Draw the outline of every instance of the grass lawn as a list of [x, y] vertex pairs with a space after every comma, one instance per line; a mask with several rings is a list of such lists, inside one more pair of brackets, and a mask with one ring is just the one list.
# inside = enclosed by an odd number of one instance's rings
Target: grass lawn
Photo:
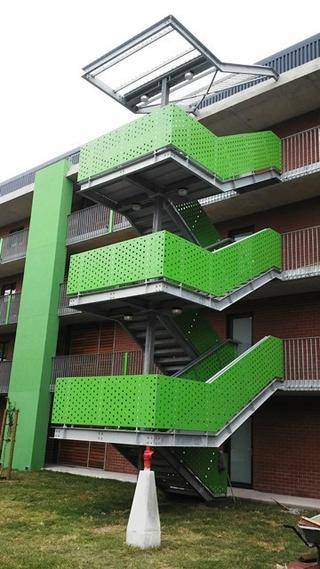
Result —
[[0, 481], [0, 567], [7, 569], [42, 569], [59, 568], [64, 569], [99, 568], [140, 569], [150, 567], [154, 569], [210, 569], [268, 569], [293, 558], [306, 549], [289, 531], [282, 529], [282, 524], [295, 522], [297, 517], [282, 512], [278, 507], [239, 501], [234, 505], [230, 499], [216, 502], [209, 506], [202, 503], [179, 498], [170, 499], [160, 494], [160, 513], [162, 525], [162, 545], [160, 549], [145, 551], [127, 548], [124, 543], [125, 530], [135, 485], [112, 481], [46, 472], [36, 473], [15, 473], [12, 482]]

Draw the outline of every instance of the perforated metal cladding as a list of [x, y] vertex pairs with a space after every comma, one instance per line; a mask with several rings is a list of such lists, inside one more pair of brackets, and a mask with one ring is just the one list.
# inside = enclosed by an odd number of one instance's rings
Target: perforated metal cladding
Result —
[[88, 425], [133, 427], [139, 426], [151, 427], [155, 425], [157, 384], [159, 376], [151, 376], [128, 375], [124, 376], [106, 376], [57, 379], [52, 416], [52, 421], [57, 424], [61, 423], [83, 425]]
[[104, 289], [162, 276], [164, 275], [165, 231], [156, 233], [92, 250], [71, 256], [67, 290], [68, 294]]
[[183, 313], [175, 318], [176, 323], [185, 337], [196, 349], [199, 354], [220, 343], [220, 338], [208, 321], [201, 310], [190, 309], [192, 310], [184, 310]]
[[232, 361], [236, 358], [236, 346], [231, 343], [220, 346], [217, 351], [212, 354], [208, 355], [205, 359], [199, 362], [195, 362], [193, 366], [185, 373], [184, 372], [183, 377], [197, 381], [206, 381]]
[[168, 105], [88, 143], [81, 149], [79, 166], [78, 181], [81, 182], [97, 176], [131, 161], [137, 160], [144, 156], [164, 147], [171, 146], [176, 148], [195, 161], [212, 173], [223, 179], [233, 177], [241, 174], [274, 166], [280, 168], [280, 141], [273, 132], [252, 133], [230, 137], [217, 137], [195, 119], [174, 105]]
[[173, 281], [180, 282], [187, 286], [219, 297], [248, 282], [253, 278], [273, 267], [281, 267], [281, 235], [269, 228], [256, 233], [244, 239], [212, 252], [207, 251], [185, 240], [170, 233], [166, 234], [166, 243], [164, 273], [167, 278]]
[[204, 247], [214, 244], [220, 240], [220, 236], [218, 232], [207, 215], [205, 211], [197, 200], [192, 202], [186, 202], [179, 204], [175, 204], [175, 206], [181, 216], [196, 237], [200, 245]]
[[66, 424], [96, 426], [197, 430], [215, 432], [220, 429], [272, 380], [277, 377], [283, 377], [283, 358], [282, 341], [273, 337], [267, 337], [216, 375], [212, 383], [204, 383], [190, 380], [159, 375], [135, 376], [118, 376], [58, 379], [54, 400], [52, 422], [56, 424]]
[[67, 293], [74, 294], [106, 289], [159, 277], [163, 277], [191, 288], [217, 296], [222, 296], [271, 268], [281, 266], [281, 236], [271, 229], [266, 229], [211, 253], [180, 237], [165, 231], [152, 234], [71, 256]]
[[217, 496], [222, 496], [226, 494], [228, 481], [227, 474], [227, 457], [223, 458], [223, 455], [216, 449], [194, 448], [176, 448], [175, 452], [182, 463], [192, 470], [193, 473], [200, 478], [207, 488], [213, 492]]
[[280, 171], [281, 169], [281, 144], [279, 138], [271, 131], [266, 131], [262, 132], [250, 133], [220, 137], [216, 150], [216, 169], [222, 179], [228, 179], [239, 176], [242, 174], [257, 171], [274, 167]]

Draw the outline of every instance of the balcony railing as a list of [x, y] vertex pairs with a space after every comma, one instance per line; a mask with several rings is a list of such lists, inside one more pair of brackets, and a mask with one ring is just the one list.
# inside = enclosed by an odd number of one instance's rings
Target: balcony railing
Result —
[[12, 361], [1, 361], [0, 364], [0, 394], [4, 394], [8, 393], [9, 384], [10, 380], [10, 375], [11, 371]]
[[102, 205], [97, 205], [92, 206], [78, 211], [76, 211], [70, 214], [68, 222], [67, 243], [68, 245], [105, 235], [113, 231], [117, 231], [130, 226], [128, 220], [119, 213], [111, 211], [110, 209]]
[[20, 231], [15, 232], [7, 236], [2, 239], [1, 256], [1, 263], [12, 261], [24, 258], [26, 254], [28, 238], [29, 229], [27, 228]]
[[307, 388], [309, 384], [310, 386], [316, 381], [320, 381], [320, 337], [307, 337], [303, 338], [289, 338], [284, 341], [285, 367], [285, 381], [296, 382], [297, 388], [299, 384]]
[[57, 356], [53, 359], [53, 363], [51, 383], [51, 389], [53, 389], [57, 378], [62, 377], [85, 377], [85, 376], [141, 374], [143, 371], [143, 353], [140, 349], [136, 351], [86, 354]]
[[20, 304], [21, 294], [19, 293], [15, 293], [10, 295], [0, 296], [0, 325], [5, 325], [10, 324], [17, 323]]
[[92, 205], [94, 206], [73, 212], [69, 217], [68, 221], [67, 244], [71, 244], [77, 242], [85, 240], [103, 235], [109, 232], [110, 209], [101, 205]]
[[285, 233], [282, 235], [283, 243], [283, 271], [299, 271], [302, 277], [304, 273], [316, 272], [320, 270], [320, 226], [315, 226]]
[[282, 172], [284, 175], [290, 172], [292, 176], [297, 176], [315, 171], [320, 169], [320, 126], [317, 126], [310, 129], [296, 133], [283, 139], [282, 142]]

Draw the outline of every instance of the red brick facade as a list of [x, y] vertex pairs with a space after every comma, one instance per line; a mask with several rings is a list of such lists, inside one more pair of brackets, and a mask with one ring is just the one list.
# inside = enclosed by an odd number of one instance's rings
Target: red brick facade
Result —
[[[119, 472], [131, 474], [136, 474], [136, 469], [129, 461], [125, 459], [119, 451], [112, 444], [65, 441], [59, 441], [56, 451], [56, 460], [59, 464], [66, 465], [88, 467], [103, 469], [107, 471], [115, 472]], [[47, 457], [47, 462], [52, 462], [53, 457], [53, 453]]]
[[283, 396], [274, 397], [261, 408], [255, 415], [253, 421], [253, 487], [259, 491], [320, 498], [320, 417], [319, 410], [320, 398], [315, 396], [298, 397], [293, 395], [289, 397]]

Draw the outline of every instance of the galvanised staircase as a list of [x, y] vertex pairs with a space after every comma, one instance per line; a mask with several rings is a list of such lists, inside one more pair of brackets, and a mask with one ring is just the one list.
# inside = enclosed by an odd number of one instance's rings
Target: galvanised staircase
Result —
[[266, 337], [239, 357], [235, 343], [219, 339], [206, 317], [204, 309], [221, 310], [277, 276], [281, 261], [281, 238], [274, 230], [266, 229], [237, 242], [223, 241], [197, 200], [218, 191], [276, 182], [280, 163], [280, 145], [276, 135], [267, 132], [231, 137], [217, 137], [179, 109], [171, 105], [88, 144], [80, 152], [79, 191], [91, 199], [103, 203], [127, 216], [142, 237], [72, 256], [68, 281], [70, 306], [120, 321], [143, 348], [145, 353], [143, 375], [58, 379], [52, 418], [52, 424], [65, 426], [56, 430], [56, 437], [113, 442], [134, 464], [139, 465], [139, 451], [146, 443], [155, 447], [154, 467], [159, 485], [171, 492], [195, 493], [206, 500], [225, 494], [227, 484], [226, 465], [219, 447], [277, 389], [277, 379], [283, 377], [282, 342], [276, 338]]

